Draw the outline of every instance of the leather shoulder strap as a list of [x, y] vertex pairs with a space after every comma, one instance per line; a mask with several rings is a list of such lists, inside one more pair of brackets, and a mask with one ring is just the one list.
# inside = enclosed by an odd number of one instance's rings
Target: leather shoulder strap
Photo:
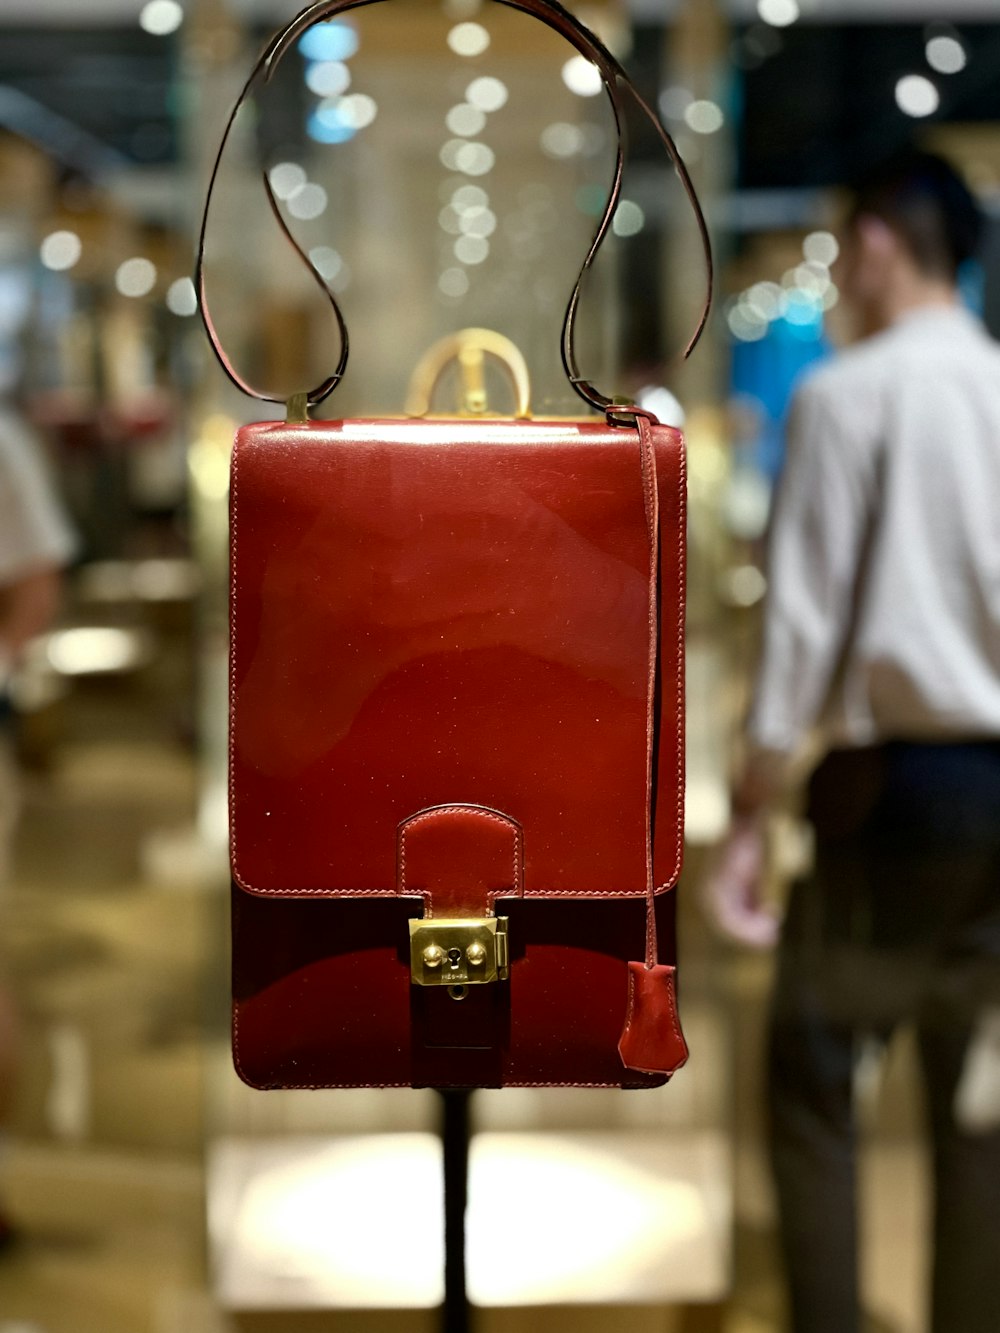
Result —
[[[626, 90], [655, 129], [676, 170], [696, 218], [706, 266], [706, 296], [697, 324], [683, 354], [689, 356], [704, 330], [710, 310], [713, 286], [713, 260], [707, 225], [692, 182], [674, 142], [648, 101], [638, 91], [622, 66], [601, 41], [556, 0], [496, 0], [502, 4], [535, 17], [559, 33], [599, 69], [612, 111], [618, 138], [615, 167], [610, 194], [570, 296], [563, 323], [561, 348], [564, 370], [575, 391], [590, 405], [607, 413], [615, 402], [580, 374], [575, 353], [575, 327], [583, 283], [611, 226], [621, 195], [624, 167], [622, 87]], [[244, 393], [265, 402], [281, 402], [285, 399], [258, 390], [240, 375], [225, 351], [210, 314], [205, 283], [205, 245], [211, 202], [223, 156], [239, 111], [258, 85], [269, 81], [282, 58], [304, 32], [315, 23], [382, 0], [314, 0], [269, 40], [251, 71], [228, 117], [210, 176], [198, 238], [195, 278], [200, 312], [210, 344], [227, 377]], [[341, 337], [341, 356], [334, 372], [306, 394], [306, 404], [313, 407], [323, 401], [343, 379], [349, 355], [349, 333], [336, 297], [294, 238], [282, 216], [265, 170], [262, 174], [268, 202], [279, 228], [301, 259], [333, 308]]]

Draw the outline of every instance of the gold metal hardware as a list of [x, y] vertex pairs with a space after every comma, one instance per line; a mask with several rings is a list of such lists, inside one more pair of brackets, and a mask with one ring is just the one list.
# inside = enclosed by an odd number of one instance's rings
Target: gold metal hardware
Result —
[[509, 973], [509, 958], [507, 928], [507, 917], [485, 918], [445, 918], [411, 919], [409, 923], [411, 951], [411, 980], [415, 985], [429, 986], [463, 987], [508, 979]]
[[527, 364], [521, 352], [511, 340], [495, 331], [481, 328], [466, 328], [442, 338], [427, 351], [413, 372], [406, 402], [406, 414], [411, 417], [422, 417], [429, 413], [435, 390], [446, 368], [457, 361], [461, 375], [461, 416], [485, 416], [489, 410], [485, 382], [485, 359], [487, 355], [498, 361], [506, 370], [515, 392], [515, 417], [522, 419], [530, 417], [530, 379]]
[[286, 404], [286, 424], [305, 424], [308, 420], [308, 395], [304, 392], [300, 392], [291, 395]]

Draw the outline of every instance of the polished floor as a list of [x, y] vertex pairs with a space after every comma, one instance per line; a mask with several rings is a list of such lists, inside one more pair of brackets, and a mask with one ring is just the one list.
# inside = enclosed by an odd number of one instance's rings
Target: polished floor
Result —
[[[36, 722], [14, 873], [2, 899], [4, 967], [21, 1012], [23, 1059], [14, 1117], [0, 1168], [0, 1190], [21, 1232], [18, 1243], [0, 1258], [0, 1333], [272, 1333], [340, 1328], [355, 1333], [430, 1333], [437, 1325], [432, 1311], [310, 1309], [293, 1283], [287, 1299], [249, 1308], [232, 1230], [206, 1223], [209, 1211], [219, 1218], [220, 1163], [245, 1162], [255, 1144], [312, 1144], [325, 1135], [428, 1132], [437, 1113], [429, 1094], [255, 1094], [239, 1085], [229, 1068], [225, 1024], [226, 906], [221, 875], [194, 840], [197, 780], [184, 705], [187, 665], [180, 640], [162, 659], [124, 679], [79, 681], [57, 714]], [[782, 1328], [770, 1193], [759, 1144], [757, 1075], [769, 962], [729, 952], [709, 939], [689, 895], [685, 910], [686, 1018], [695, 1059], [670, 1088], [652, 1095], [482, 1094], [476, 1121], [495, 1140], [543, 1134], [659, 1141], [668, 1174], [690, 1174], [697, 1152], [706, 1166], [691, 1188], [714, 1200], [697, 1243], [671, 1271], [581, 1302], [557, 1293], [542, 1303], [483, 1310], [476, 1333], [606, 1333], [626, 1327], [633, 1333], [771, 1333]], [[865, 1163], [866, 1281], [878, 1333], [925, 1333], [918, 1315], [926, 1186], [917, 1150], [907, 1051], [901, 1049], [885, 1078], [869, 1077], [873, 1147]], [[697, 874], [697, 848], [689, 859], [689, 882]]]

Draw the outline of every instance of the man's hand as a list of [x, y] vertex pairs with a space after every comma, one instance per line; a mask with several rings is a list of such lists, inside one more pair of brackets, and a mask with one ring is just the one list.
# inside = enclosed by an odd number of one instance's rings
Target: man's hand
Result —
[[728, 834], [712, 856], [701, 889], [703, 906], [711, 922], [727, 938], [751, 948], [768, 950], [777, 944], [781, 920], [774, 907], [763, 902], [762, 890], [765, 862], [765, 829], [763, 815], [736, 816]]

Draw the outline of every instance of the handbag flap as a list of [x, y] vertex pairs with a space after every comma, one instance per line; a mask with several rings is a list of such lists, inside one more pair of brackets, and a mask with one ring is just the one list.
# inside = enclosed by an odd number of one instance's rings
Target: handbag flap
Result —
[[[263, 422], [239, 430], [232, 460], [230, 798], [232, 871], [241, 888], [263, 895], [366, 896], [397, 893], [398, 830], [420, 810], [453, 803], [499, 811], [521, 829], [525, 897], [641, 896], [646, 892], [647, 716], [650, 549], [638, 431], [595, 423], [428, 421]], [[670, 428], [652, 428], [660, 505], [660, 636], [655, 770], [654, 875], [659, 891], [673, 886], [680, 872], [683, 818], [683, 613], [685, 480], [682, 438]]]

